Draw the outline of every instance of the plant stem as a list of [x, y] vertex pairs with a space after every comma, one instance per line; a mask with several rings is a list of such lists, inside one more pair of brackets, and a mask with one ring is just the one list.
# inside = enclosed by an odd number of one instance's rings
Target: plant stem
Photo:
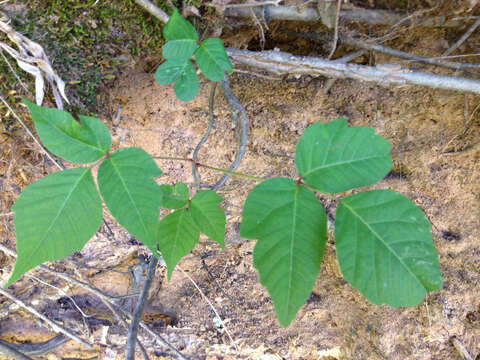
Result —
[[231, 175], [256, 181], [262, 181], [267, 180], [266, 178], [258, 177], [250, 175], [237, 172], [231, 171], [224, 169], [218, 168], [203, 164], [197, 162], [196, 165], [198, 166], [205, 167], [205, 168]]
[[[268, 179], [266, 178], [258, 177], [250, 175], [232, 171], [220, 168], [218, 168], [197, 162], [195, 162], [195, 165], [199, 167], [203, 167], [212, 170], [231, 175], [256, 181], [263, 181]], [[179, 161], [194, 162], [194, 160], [190, 158], [168, 157], [160, 156], [156, 156], [152, 158], [163, 160], [174, 160]]]

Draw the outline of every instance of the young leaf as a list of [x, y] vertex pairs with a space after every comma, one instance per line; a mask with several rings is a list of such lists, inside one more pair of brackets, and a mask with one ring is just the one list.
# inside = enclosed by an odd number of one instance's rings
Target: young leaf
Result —
[[421, 210], [407, 198], [396, 192], [389, 190], [373, 190], [359, 193], [346, 197], [338, 204], [335, 223], [335, 239], [339, 264], [345, 279], [362, 293], [370, 301], [378, 305], [385, 303], [393, 307], [417, 305], [421, 302], [427, 291], [438, 290], [442, 284], [441, 273], [430, 230], [430, 224]]
[[193, 219], [199, 230], [221, 245], [222, 249], [224, 249], [226, 217], [224, 212], [218, 205], [224, 199], [211, 190], [204, 190], [197, 192], [190, 202], [189, 208]]
[[98, 172], [98, 182], [101, 194], [110, 212], [121, 225], [131, 234], [141, 241], [156, 255], [156, 230], [162, 198], [162, 192], [154, 179], [162, 173], [152, 158], [144, 150], [137, 148], [125, 148], [116, 151], [100, 165]]
[[196, 41], [198, 40], [198, 36], [196, 31], [192, 24], [191, 24], [181, 16], [179, 12], [175, 9], [168, 21], [163, 30], [165, 40], [168, 41], [172, 40], [185, 39], [190, 39]]
[[181, 258], [189, 253], [194, 247], [198, 241], [200, 232], [196, 227], [194, 222], [188, 210], [184, 208], [174, 211], [163, 218], [158, 224], [158, 246], [167, 265], [167, 270], [168, 280], [170, 278], [174, 268]]
[[217, 38], [210, 38], [203, 41], [197, 49], [195, 53], [195, 58], [198, 66], [206, 78], [212, 81], [222, 81], [224, 77], [224, 70], [228, 71], [232, 70], [232, 66], [226, 53], [223, 44], [221, 40]]
[[299, 174], [307, 184], [319, 190], [332, 193], [345, 191], [354, 188], [373, 184], [384, 177], [390, 170], [392, 166], [392, 161], [389, 155], [390, 145], [387, 140], [380, 136], [375, 134], [374, 129], [363, 127], [348, 127], [345, 119], [341, 118], [326, 124], [316, 123], [309, 126], [304, 132], [296, 147], [296, 155], [295, 160]]
[[164, 58], [168, 60], [170, 59], [174, 59], [179, 62], [184, 62], [190, 58], [194, 53], [198, 46], [195, 40], [187, 39], [180, 39], [178, 40], [173, 40], [169, 41], [163, 46], [162, 50], [162, 54]]
[[180, 100], [185, 101], [189, 101], [193, 99], [196, 95], [198, 91], [199, 86], [199, 82], [198, 77], [192, 64], [190, 61], [187, 61], [183, 72], [177, 81], [174, 86], [174, 91], [176, 95]]
[[188, 201], [189, 195], [189, 191], [187, 185], [179, 181], [175, 186], [164, 184], [160, 186], [163, 196], [162, 207], [170, 209], [177, 209], [182, 207], [186, 205]]
[[182, 74], [184, 72], [187, 65], [187, 61], [182, 63], [174, 60], [167, 60], [158, 67], [155, 73], [155, 79], [159, 84], [166, 85], [170, 84], [178, 79]]
[[111, 143], [110, 135], [108, 129], [102, 122], [95, 118], [79, 115], [80, 124], [73, 118], [71, 114], [65, 111], [57, 109], [38, 106], [30, 101], [23, 99], [29, 109], [38, 135], [46, 147], [54, 154], [74, 163], [81, 164], [92, 162], [97, 160], [109, 152]]
[[261, 283], [265, 286], [272, 297], [279, 322], [283, 326], [288, 326], [309, 295], [317, 277], [323, 255], [326, 239], [326, 216], [322, 206], [317, 199], [312, 191], [302, 186], [297, 185], [293, 180], [284, 178], [273, 178], [262, 183], [254, 188], [248, 196], [243, 209], [240, 235], [249, 238], [258, 238], [254, 251], [254, 265], [259, 271]]
[[58, 260], [82, 249], [85, 244], [98, 229], [102, 218], [102, 205], [89, 168], [75, 168], [51, 174], [29, 185], [22, 193], [12, 208], [15, 213], [14, 221], [18, 256], [14, 270], [6, 286], [8, 286], [29, 270], [46, 261]]

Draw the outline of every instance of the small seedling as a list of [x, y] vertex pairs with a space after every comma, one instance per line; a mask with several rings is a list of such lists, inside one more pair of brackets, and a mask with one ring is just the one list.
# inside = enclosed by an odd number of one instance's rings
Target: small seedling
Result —
[[217, 82], [223, 80], [225, 71], [232, 71], [232, 66], [226, 53], [222, 41], [218, 38], [209, 38], [198, 44], [198, 36], [194, 27], [175, 10], [163, 30], [166, 42], [162, 50], [163, 57], [167, 60], [158, 67], [155, 74], [156, 81], [161, 84], [170, 84], [175, 82], [174, 89], [176, 96], [183, 101], [187, 101], [191, 100], [196, 96], [199, 86], [199, 80], [190, 58], [194, 56], [197, 64], [204, 76], [209, 80]]

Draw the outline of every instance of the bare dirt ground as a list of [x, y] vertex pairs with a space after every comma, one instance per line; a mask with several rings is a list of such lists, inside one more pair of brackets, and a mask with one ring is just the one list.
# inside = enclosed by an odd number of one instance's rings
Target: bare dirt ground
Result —
[[[417, 307], [396, 309], [372, 305], [343, 279], [337, 264], [333, 239], [329, 240], [319, 276], [311, 296], [288, 328], [282, 328], [276, 320], [268, 294], [258, 281], [257, 273], [252, 264], [252, 251], [256, 241], [239, 238], [238, 232], [243, 202], [255, 182], [237, 178], [230, 179], [220, 192], [225, 199], [222, 205], [227, 215], [227, 235], [225, 252], [206, 238], [179, 265], [197, 284], [219, 313], [226, 327], [219, 325], [211, 308], [186, 275], [177, 269], [168, 283], [164, 271], [157, 272], [144, 320], [182, 352], [194, 359], [464, 359], [463, 349], [474, 359], [480, 359], [480, 186], [479, 147], [480, 133], [479, 96], [421, 88], [384, 88], [377, 85], [347, 80], [337, 80], [327, 95], [321, 89], [324, 81], [275, 82], [243, 74], [233, 74], [230, 86], [246, 108], [249, 118], [249, 141], [246, 155], [237, 171], [263, 177], [296, 175], [293, 160], [295, 145], [306, 126], [315, 122], [327, 122], [342, 116], [347, 118], [351, 126], [370, 126], [391, 142], [394, 171], [373, 187], [396, 189], [420, 206], [430, 220], [444, 280], [443, 289], [430, 295]], [[176, 99], [171, 87], [156, 84], [152, 75], [140, 65], [129, 70], [108, 94], [106, 104], [114, 114], [119, 104], [124, 108], [119, 121], [113, 122], [111, 117], [103, 119], [112, 131], [114, 148], [139, 146], [154, 156], [189, 157], [207, 127], [209, 83], [202, 83], [199, 95], [193, 102], [183, 103]], [[58, 288], [51, 288], [27, 276], [9, 288], [18, 296], [50, 316], [77, 330], [96, 343], [95, 349], [87, 349], [71, 341], [44, 358], [120, 359], [124, 357], [125, 330], [93, 296], [40, 271], [34, 273]], [[113, 236], [104, 228], [90, 241], [82, 252], [70, 257], [91, 267], [72, 270], [70, 261], [58, 261], [55, 268], [79, 276], [112, 295], [126, 295], [131, 289], [128, 268], [148, 253], [145, 249], [106, 216], [113, 229]], [[21, 190], [32, 181], [54, 170], [22, 132], [0, 134], [2, 205], [0, 237], [4, 246], [14, 249], [13, 217], [7, 213]], [[228, 106], [218, 91], [215, 100], [216, 128], [199, 154], [199, 162], [226, 169], [233, 159], [237, 144]], [[0, 305], [0, 338], [11, 341], [43, 341], [54, 336], [23, 310], [1, 298]], [[190, 163], [160, 159], [158, 163], [164, 173], [159, 180], [163, 183], [183, 182], [193, 185]], [[168, 348], [141, 333], [140, 338], [154, 360], [175, 358]], [[6, 281], [14, 261], [0, 251], [0, 276]], [[439, 45], [435, 33], [416, 45], [424, 51]], [[65, 298], [65, 294], [72, 295], [90, 317], [82, 317]], [[221, 175], [201, 168], [202, 182], [212, 184]]]

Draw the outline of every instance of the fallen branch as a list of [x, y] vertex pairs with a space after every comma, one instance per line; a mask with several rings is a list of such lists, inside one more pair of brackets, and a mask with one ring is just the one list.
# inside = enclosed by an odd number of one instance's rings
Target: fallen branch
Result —
[[[448, 19], [443, 16], [437, 16], [418, 18], [413, 17], [405, 20], [407, 15], [384, 10], [378, 10], [360, 9], [356, 9], [340, 11], [340, 20], [343, 21], [365, 23], [375, 25], [394, 25], [400, 22], [404, 25], [413, 25], [431, 27], [458, 27], [464, 25], [465, 21], [475, 17], [460, 17], [452, 19]], [[265, 17], [266, 21], [278, 20], [299, 21], [314, 22], [321, 21], [320, 16], [315, 8], [309, 7], [301, 9], [295, 6], [264, 6], [266, 7], [254, 9], [256, 15]], [[227, 8], [225, 11], [225, 16], [233, 17], [250, 18], [251, 16], [250, 10], [245, 8]]]
[[480, 81], [456, 77], [431, 74], [432, 73], [417, 72], [392, 64], [379, 64], [375, 67], [352, 64], [339, 63], [315, 57], [303, 56], [295, 56], [286, 52], [274, 51], [255, 52], [228, 48], [227, 53], [232, 61], [239, 65], [243, 65], [265, 70], [278, 75], [299, 75], [324, 76], [334, 78], [347, 78], [370, 82], [376, 82], [383, 86], [394, 85], [417, 85], [435, 88], [476, 93], [480, 93]]
[[61, 333], [73, 340], [92, 349], [93, 345], [82, 339], [57, 323], [51, 320], [44, 315], [39, 312], [34, 308], [26, 304], [21, 300], [0, 287], [0, 294], [6, 297], [18, 305], [34, 315], [38, 318], [42, 320], [49, 325], [56, 332]]
[[450, 54], [462, 44], [463, 44], [463, 42], [467, 40], [467, 39], [480, 24], [480, 17], [477, 18], [477, 19], [464, 34], [461, 38], [460, 38], [448, 49], [442, 54], [442, 56], [446, 56]]

